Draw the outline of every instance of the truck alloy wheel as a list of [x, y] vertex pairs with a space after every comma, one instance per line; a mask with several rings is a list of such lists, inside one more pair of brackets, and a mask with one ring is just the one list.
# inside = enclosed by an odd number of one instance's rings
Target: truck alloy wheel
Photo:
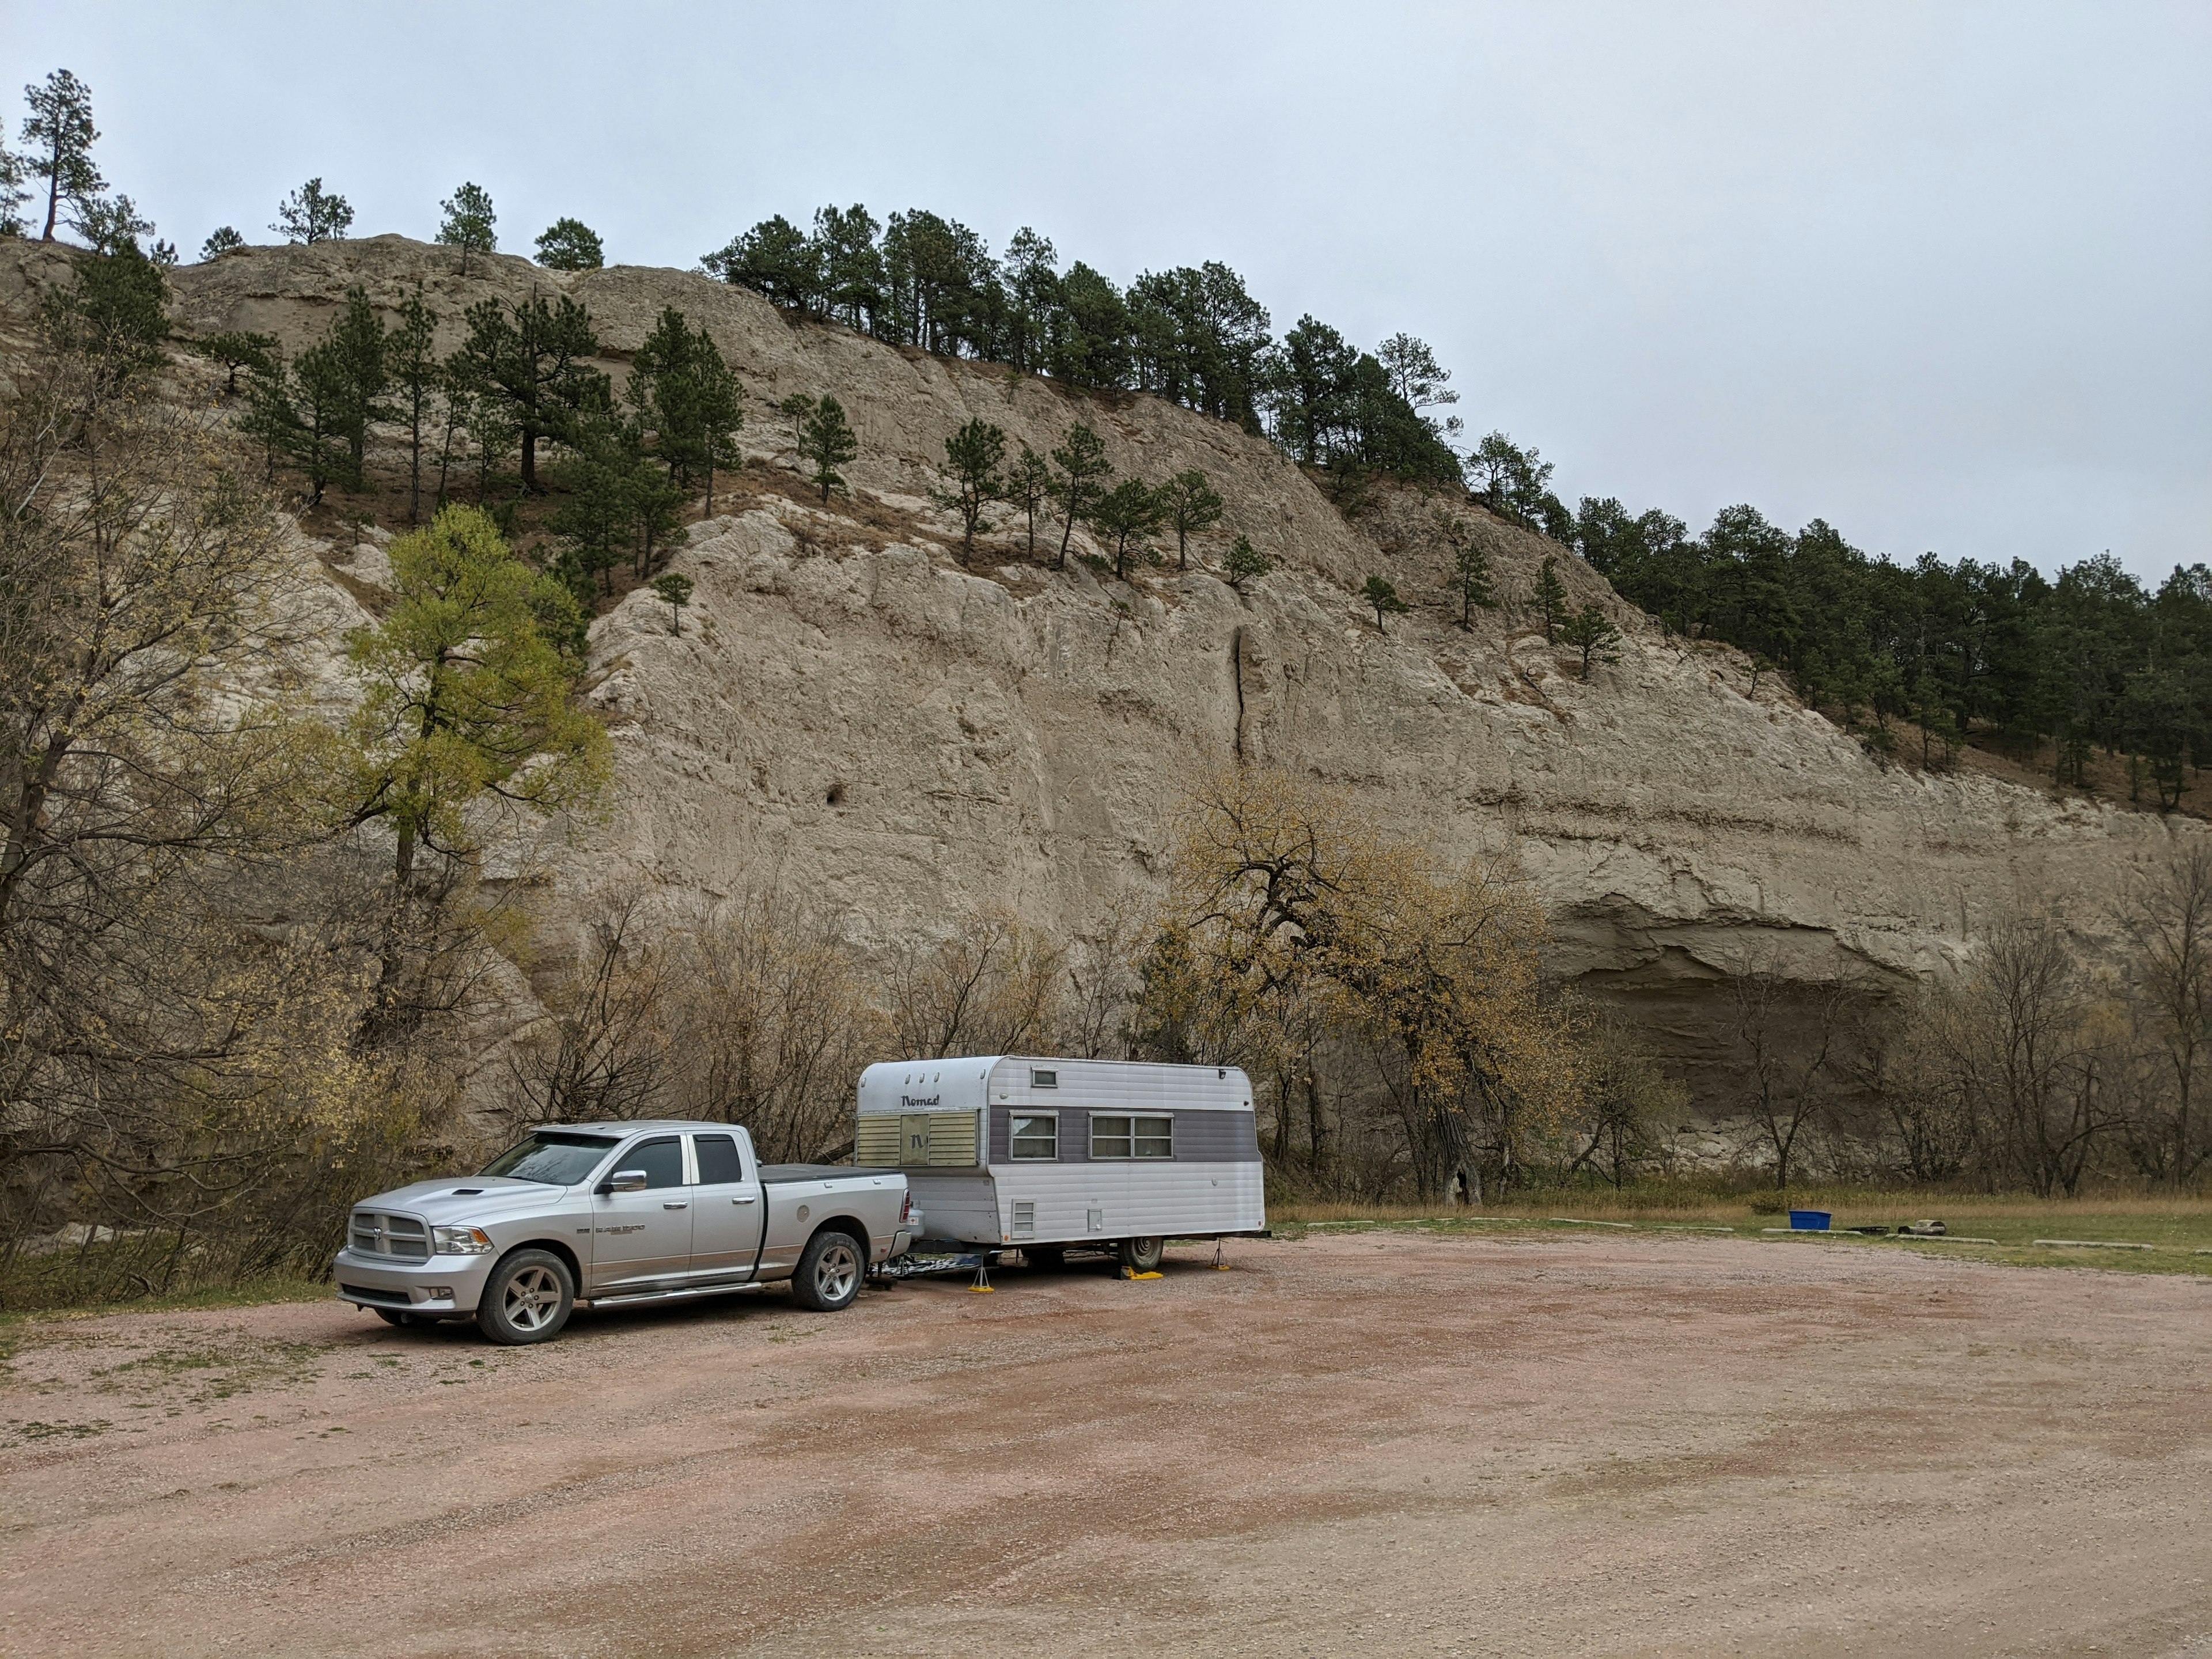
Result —
[[849, 1304], [857, 1295], [866, 1263], [860, 1248], [849, 1236], [841, 1232], [825, 1231], [816, 1234], [805, 1249], [793, 1279], [794, 1297], [803, 1307], [826, 1311], [841, 1310]]
[[1119, 1259], [1123, 1266], [1135, 1272], [1151, 1272], [1158, 1269], [1164, 1255], [1164, 1241], [1161, 1237], [1134, 1238], [1122, 1241], [1119, 1247]]
[[548, 1250], [518, 1250], [495, 1267], [485, 1285], [477, 1316], [480, 1329], [493, 1341], [507, 1346], [520, 1346], [549, 1340], [562, 1330], [574, 1308], [574, 1284], [565, 1262]]

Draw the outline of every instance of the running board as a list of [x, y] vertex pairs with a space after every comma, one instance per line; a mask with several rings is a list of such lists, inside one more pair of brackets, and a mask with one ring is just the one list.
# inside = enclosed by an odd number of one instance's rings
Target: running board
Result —
[[737, 1283], [681, 1287], [671, 1290], [631, 1292], [579, 1300], [577, 1305], [593, 1308], [699, 1298], [707, 1296], [760, 1291], [766, 1287], [762, 1281], [750, 1280]]

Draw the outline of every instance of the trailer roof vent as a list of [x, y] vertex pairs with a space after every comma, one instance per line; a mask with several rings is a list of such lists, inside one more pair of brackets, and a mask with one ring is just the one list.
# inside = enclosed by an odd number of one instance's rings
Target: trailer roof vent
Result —
[[1055, 1088], [1057, 1085], [1057, 1069], [1032, 1068], [1031, 1083], [1034, 1088]]

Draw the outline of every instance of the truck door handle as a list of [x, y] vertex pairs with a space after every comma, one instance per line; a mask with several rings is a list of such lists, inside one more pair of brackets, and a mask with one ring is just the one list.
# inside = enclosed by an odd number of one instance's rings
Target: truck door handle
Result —
[[735, 1205], [747, 1205], [756, 1201], [756, 1195], [739, 1195], [732, 1197], [731, 1201]]
[[664, 1202], [664, 1210], [670, 1211], [682, 1210], [688, 1207], [688, 1201], [677, 1201], [675, 1202]]

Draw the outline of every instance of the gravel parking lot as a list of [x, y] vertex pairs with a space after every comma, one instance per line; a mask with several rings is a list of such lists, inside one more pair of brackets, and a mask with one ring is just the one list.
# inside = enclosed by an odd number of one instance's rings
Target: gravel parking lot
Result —
[[989, 1297], [942, 1281], [871, 1292], [845, 1315], [801, 1314], [782, 1297], [590, 1316], [549, 1348], [496, 1350], [466, 1328], [397, 1332], [331, 1302], [20, 1325], [0, 1412], [0, 1653], [27, 1655], [1201, 1655], [2212, 1654], [2212, 1283], [1723, 1238], [1482, 1238], [1356, 1233], [1231, 1244], [1226, 1273], [1183, 1248], [1158, 1282], [1007, 1269]]

